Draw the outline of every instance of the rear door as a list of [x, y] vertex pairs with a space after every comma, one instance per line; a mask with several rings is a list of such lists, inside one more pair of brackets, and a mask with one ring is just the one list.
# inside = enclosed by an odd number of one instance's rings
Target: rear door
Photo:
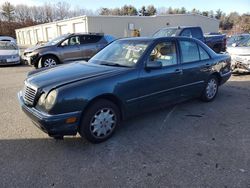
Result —
[[79, 37], [81, 38], [80, 39], [81, 43], [80, 47], [83, 59], [87, 60], [91, 58], [93, 56], [101, 49], [106, 45], [102, 42], [102, 40], [103, 36], [95, 35], [83, 35]]
[[210, 56], [209, 55], [204, 48], [195, 42], [195, 41], [187, 39], [179, 39], [179, 46], [181, 54], [181, 68], [183, 72], [182, 78], [181, 80], [182, 92], [182, 96], [186, 97], [195, 96], [199, 96], [204, 88], [204, 84], [208, 76], [211, 66]]

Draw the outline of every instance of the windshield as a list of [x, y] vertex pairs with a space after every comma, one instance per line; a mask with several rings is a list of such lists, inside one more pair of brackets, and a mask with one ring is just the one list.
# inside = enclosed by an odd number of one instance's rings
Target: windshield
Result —
[[9, 42], [0, 42], [0, 50], [17, 50], [17, 46], [13, 43]]
[[173, 28], [169, 28], [165, 29], [162, 29], [156, 32], [153, 36], [153, 37], [157, 37], [155, 38], [160, 37], [172, 37], [176, 35], [177, 29]]
[[246, 39], [241, 41], [237, 43], [237, 46], [242, 47], [250, 47], [250, 37], [246, 38]]
[[97, 64], [100, 64], [113, 66], [117, 66], [134, 67], [147, 48], [151, 41], [146, 41], [126, 40], [119, 40], [112, 43], [102, 50], [89, 60], [89, 62]]
[[249, 38], [250, 40], [250, 35], [235, 35], [227, 39], [227, 46], [233, 46], [231, 45], [235, 43], [237, 45], [241, 43], [243, 43], [247, 41]]
[[50, 41], [45, 44], [47, 45], [54, 45], [68, 37], [67, 33], [66, 35], [62, 35], [53, 39]]

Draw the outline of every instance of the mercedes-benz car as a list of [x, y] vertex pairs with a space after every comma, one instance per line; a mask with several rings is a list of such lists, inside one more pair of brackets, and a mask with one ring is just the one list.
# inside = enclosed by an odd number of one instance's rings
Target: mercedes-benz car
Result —
[[61, 138], [66, 135], [75, 135], [79, 132], [81, 136], [94, 143], [98, 143], [104, 141], [112, 136], [121, 121], [145, 111], [186, 100], [191, 98], [198, 97], [205, 101], [213, 101], [217, 94], [219, 86], [226, 82], [231, 77], [230, 65], [231, 57], [225, 54], [217, 54], [202, 42], [198, 40], [190, 38], [174, 37], [162, 38], [128, 38], [115, 41], [106, 47], [98, 53], [87, 62], [79, 62], [30, 72], [25, 81], [23, 90], [18, 93], [20, 104], [24, 112], [30, 117], [34, 124], [49, 135], [55, 138]]
[[47, 67], [56, 66], [54, 65], [70, 62], [77, 60], [88, 60], [100, 50], [108, 44], [115, 40], [113, 36], [100, 33], [76, 33], [72, 34], [65, 34], [53, 39], [46, 43], [42, 43], [30, 48], [26, 49], [22, 57], [27, 64], [32, 65], [36, 68]]

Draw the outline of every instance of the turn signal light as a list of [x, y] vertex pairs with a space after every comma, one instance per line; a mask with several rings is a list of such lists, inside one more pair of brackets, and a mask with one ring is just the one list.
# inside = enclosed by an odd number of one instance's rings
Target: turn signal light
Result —
[[67, 119], [66, 118], [66, 123], [69, 124], [75, 123], [77, 120], [77, 118], [75, 117], [71, 117]]

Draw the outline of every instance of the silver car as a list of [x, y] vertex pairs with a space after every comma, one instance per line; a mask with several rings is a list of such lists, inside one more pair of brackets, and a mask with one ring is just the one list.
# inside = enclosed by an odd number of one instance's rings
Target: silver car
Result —
[[19, 50], [18, 46], [14, 43], [9, 41], [0, 41], [0, 65], [5, 65], [20, 64], [20, 59]]
[[231, 60], [232, 71], [235, 73], [241, 73], [250, 72], [250, 38], [247, 39], [239, 42], [236, 44], [235, 42], [231, 47], [227, 47], [227, 51], [231, 56], [232, 62]]
[[49, 67], [54, 66], [58, 64], [63, 63], [79, 60], [88, 60], [100, 50], [115, 39], [112, 35], [96, 34], [90, 33], [86, 34], [80, 33], [76, 33], [74, 34], [68, 34], [62, 35], [52, 40], [47, 43], [38, 45], [32, 48], [26, 49], [24, 52], [23, 58], [29, 65], [33, 65], [37, 68], [42, 67]]

